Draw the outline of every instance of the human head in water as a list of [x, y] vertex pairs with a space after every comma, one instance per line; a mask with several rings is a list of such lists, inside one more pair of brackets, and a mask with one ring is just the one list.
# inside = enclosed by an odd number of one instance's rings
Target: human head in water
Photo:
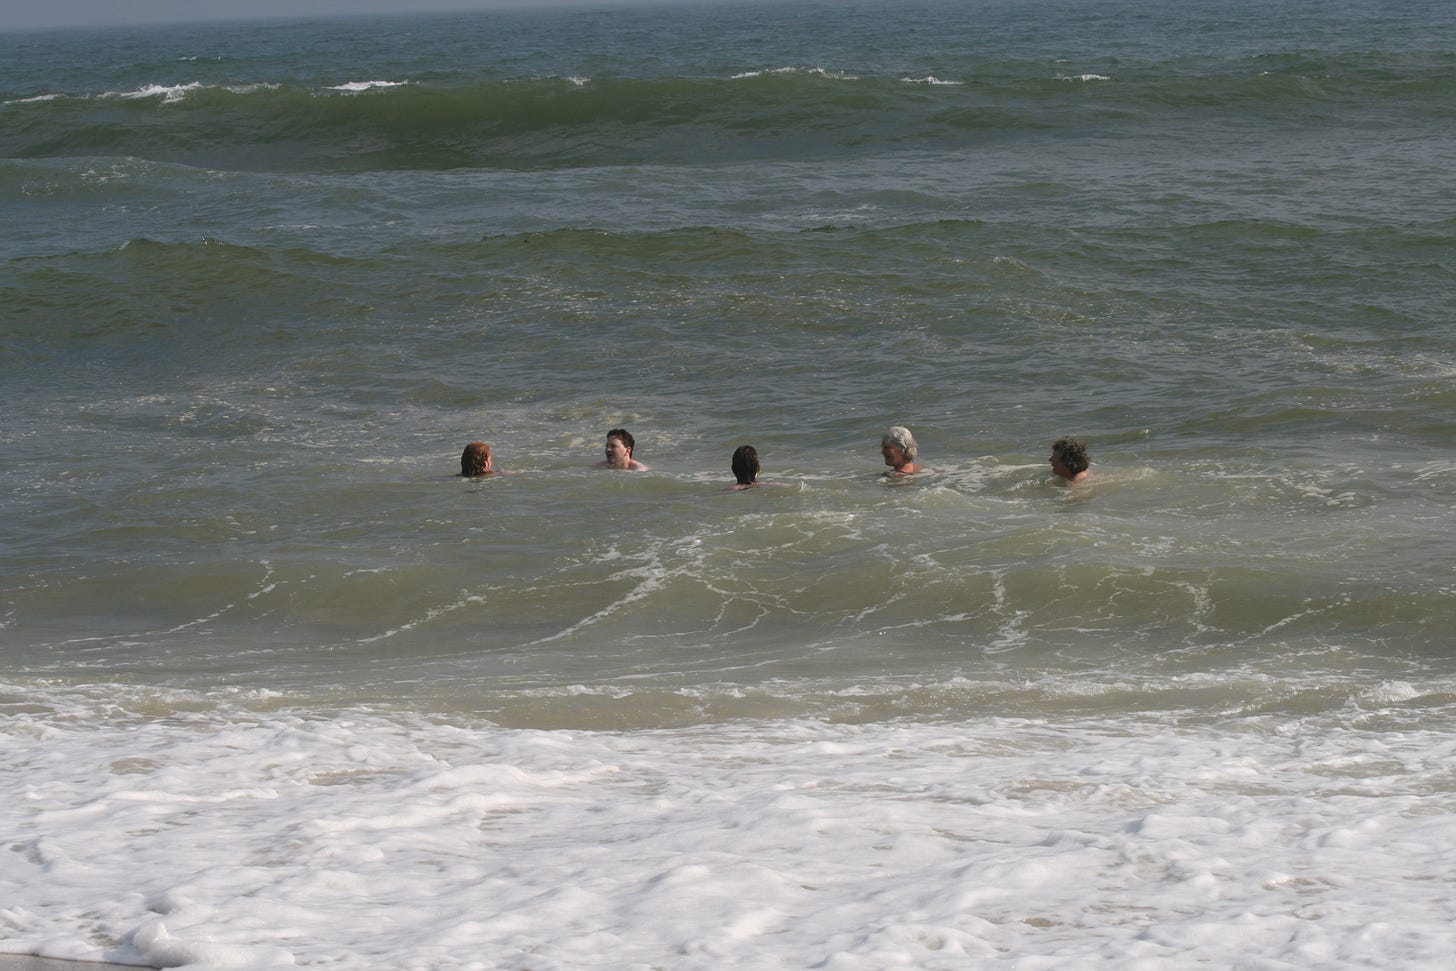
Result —
[[758, 454], [753, 446], [744, 444], [738, 447], [733, 454], [731, 462], [731, 467], [738, 485], [753, 485], [760, 471], [760, 466]]
[[1090, 466], [1090, 459], [1086, 448], [1078, 439], [1071, 437], [1063, 437], [1052, 444], [1049, 459], [1053, 472], [1058, 476], [1070, 482], [1080, 481], [1087, 477]]
[[487, 443], [478, 441], [468, 443], [461, 456], [461, 469], [460, 476], [465, 477], [475, 477], [492, 473], [492, 456], [490, 447]]
[[605, 458], [600, 467], [623, 470], [646, 470], [647, 466], [635, 460], [633, 456], [635, 449], [635, 439], [625, 428], [613, 428], [606, 434]]
[[911, 432], [903, 426], [893, 426], [886, 431], [882, 437], [882, 454], [885, 465], [890, 466], [892, 471], [885, 474], [912, 474], [920, 470], [914, 461], [918, 455], [918, 447]]

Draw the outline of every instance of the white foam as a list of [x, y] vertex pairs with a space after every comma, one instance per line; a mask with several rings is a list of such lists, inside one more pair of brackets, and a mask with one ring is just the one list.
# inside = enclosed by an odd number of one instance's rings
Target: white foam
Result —
[[152, 84], [143, 86], [135, 90], [126, 92], [108, 92], [102, 97], [119, 97], [129, 99], [136, 99], [162, 97], [164, 103], [173, 103], [183, 99], [190, 93], [201, 89], [205, 86], [198, 82], [192, 82], [183, 84], [172, 85]]
[[333, 86], [329, 86], [328, 90], [333, 90], [352, 93], [379, 88], [389, 88], [404, 86], [407, 82], [375, 80], [373, 81], [351, 82]]
[[1450, 954], [1449, 875], [1456, 866], [1456, 801], [1447, 780], [1456, 732], [1358, 728], [1333, 716], [1298, 720], [1271, 716], [1197, 726], [1155, 712], [1091, 721], [990, 718], [945, 724], [762, 721], [643, 732], [518, 731], [373, 711], [279, 713], [226, 707], [161, 719], [124, 714], [89, 688], [13, 702], [22, 690], [11, 685], [3, 731], [0, 821], [10, 853], [0, 876], [5, 951], [251, 970], [320, 963], [343, 969], [670, 967], [958, 968], [989, 961], [1028, 968], [1194, 966], [1440, 967]]
[[778, 68], [743, 72], [732, 75], [732, 79], [747, 79], [773, 75], [794, 74], [801, 74], [815, 76], [835, 80], [857, 80], [858, 76], [816, 67], [812, 68], [806, 68], [794, 66], [786, 66]]

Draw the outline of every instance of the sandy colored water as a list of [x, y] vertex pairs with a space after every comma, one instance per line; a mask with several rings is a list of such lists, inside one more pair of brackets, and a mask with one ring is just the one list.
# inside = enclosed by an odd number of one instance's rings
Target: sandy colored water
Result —
[[77, 961], [28, 955], [0, 954], [0, 971], [106, 971], [106, 969], [133, 969], [148, 967], [140, 965], [126, 965], [98, 962]]

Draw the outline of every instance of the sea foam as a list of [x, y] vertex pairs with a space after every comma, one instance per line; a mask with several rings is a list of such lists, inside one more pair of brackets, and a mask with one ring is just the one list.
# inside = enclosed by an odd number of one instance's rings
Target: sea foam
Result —
[[1456, 816], [1449, 787], [1435, 785], [1456, 753], [1450, 733], [1357, 729], [1329, 721], [1249, 717], [1240, 726], [1198, 727], [1154, 714], [1084, 722], [993, 718], [937, 725], [768, 721], [645, 732], [518, 731], [367, 710], [315, 713], [234, 707], [146, 720], [72, 690], [10, 712], [5, 724], [3, 828], [14, 857], [0, 878], [10, 952], [255, 969], [325, 962], [340, 968], [560, 968], [589, 966], [607, 952], [616, 966], [950, 968], [992, 959], [1032, 967], [1234, 964], [1253, 958], [1297, 965], [1438, 967], [1451, 941], [1446, 877], [1456, 865]]

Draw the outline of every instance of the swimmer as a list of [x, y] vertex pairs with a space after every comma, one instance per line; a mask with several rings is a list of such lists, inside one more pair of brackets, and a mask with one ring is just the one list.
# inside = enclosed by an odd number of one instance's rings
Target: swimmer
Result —
[[1053, 473], [1068, 484], [1085, 481], [1090, 474], [1090, 460], [1085, 446], [1076, 438], [1063, 437], [1052, 444], [1049, 460]]
[[467, 444], [461, 456], [461, 468], [460, 477], [479, 477], [498, 473], [492, 468], [493, 459], [490, 447], [486, 442], [475, 441]]
[[737, 491], [760, 486], [779, 486], [783, 483], [758, 481], [757, 477], [761, 469], [757, 451], [752, 445], [741, 445], [734, 452], [731, 461], [731, 467], [737, 483], [724, 491]]
[[633, 436], [625, 429], [617, 428], [608, 431], [605, 449], [605, 460], [597, 464], [597, 468], [620, 470], [643, 471], [648, 470], [648, 466], [634, 459], [635, 442]]
[[888, 477], [908, 476], [925, 471], [924, 467], [914, 462], [919, 452], [914, 437], [907, 428], [900, 426], [893, 426], [883, 435], [881, 449], [884, 460], [884, 464], [892, 468], [884, 474]]

